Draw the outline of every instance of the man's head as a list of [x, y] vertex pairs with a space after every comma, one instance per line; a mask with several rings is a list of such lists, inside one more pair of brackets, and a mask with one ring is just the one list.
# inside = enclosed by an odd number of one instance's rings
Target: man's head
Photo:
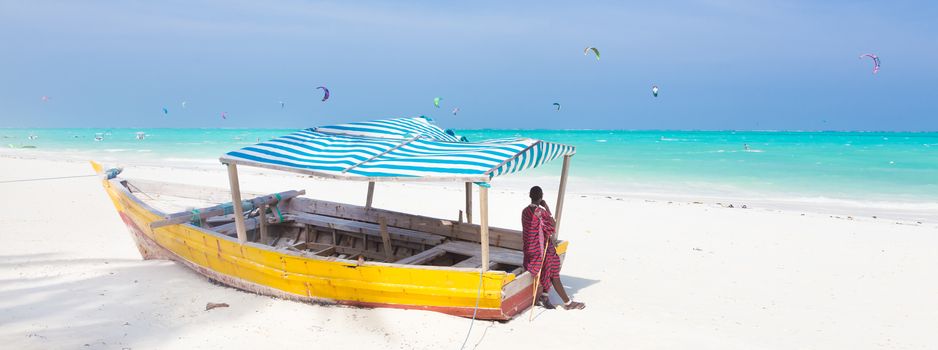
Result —
[[543, 199], [543, 193], [542, 189], [538, 186], [534, 186], [530, 189], [529, 196], [531, 199], [532, 203], [537, 204]]

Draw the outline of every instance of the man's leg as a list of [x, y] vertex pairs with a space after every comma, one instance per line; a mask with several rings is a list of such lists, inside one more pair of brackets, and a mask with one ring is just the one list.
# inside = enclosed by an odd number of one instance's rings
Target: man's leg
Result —
[[566, 293], [561, 281], [560, 281], [559, 277], [555, 277], [553, 278], [552, 279], [552, 283], [555, 290], [565, 304], [569, 302], [569, 298]]
[[572, 302], [566, 293], [566, 292], [559, 277], [553, 277], [552, 282], [554, 288], [563, 301], [564, 303], [563, 307], [568, 310], [573, 309], [581, 309], [585, 308], [585, 304], [580, 302]]
[[536, 294], [535, 294], [537, 299], [544, 308], [549, 309], [554, 309], [555, 307], [549, 300], [548, 295], [543, 289], [542, 285], [539, 282], [536, 288]]

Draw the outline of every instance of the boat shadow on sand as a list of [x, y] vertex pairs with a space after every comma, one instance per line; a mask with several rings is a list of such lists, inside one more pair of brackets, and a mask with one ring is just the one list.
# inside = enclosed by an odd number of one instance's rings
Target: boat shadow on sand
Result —
[[[298, 339], [319, 340], [333, 332], [330, 328], [354, 327], [359, 330], [357, 342], [364, 344], [401, 344], [406, 348], [438, 346], [452, 342], [451, 335], [420, 329], [415, 332], [415, 325], [438, 324], [445, 328], [460, 329], [465, 325], [465, 319], [427, 311], [358, 308], [334, 305], [313, 305], [267, 297], [225, 286], [214, 285], [212, 281], [177, 263], [164, 260], [142, 260], [122, 258], [83, 258], [57, 253], [0, 255], [0, 326], [0, 340], [13, 340], [3, 345], [13, 348], [168, 348], [196, 341], [231, 342], [225, 338], [231, 327], [256, 328], [255, 331], [272, 337], [289, 335]], [[575, 278], [565, 278], [580, 288], [596, 282]], [[265, 323], [265, 318], [274, 313], [285, 318], [285, 322]], [[228, 303], [230, 307], [204, 310], [209, 303]], [[347, 338], [335, 337], [326, 342], [347, 343]], [[401, 314], [409, 314], [408, 322], [401, 322]]]
[[[191, 326], [253, 315], [264, 306], [266, 299], [244, 294], [220, 293], [204, 279], [193, 278], [193, 273], [175, 263], [164, 261], [145, 261], [132, 259], [74, 258], [59, 254], [0, 255], [0, 269], [5, 270], [0, 280], [0, 299], [3, 303], [0, 319], [0, 339], [12, 339], [13, 348], [80, 348], [90, 346], [96, 348], [116, 348], [138, 346], [165, 347], [168, 339], [175, 339], [186, 334]], [[206, 302], [228, 302], [232, 307], [205, 311]]]

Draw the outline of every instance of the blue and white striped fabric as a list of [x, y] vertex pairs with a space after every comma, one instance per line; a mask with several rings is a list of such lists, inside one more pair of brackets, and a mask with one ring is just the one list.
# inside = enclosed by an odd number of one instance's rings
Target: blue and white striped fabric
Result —
[[415, 118], [404, 118], [388, 119], [364, 122], [359, 122], [312, 128], [316, 131], [329, 134], [381, 138], [406, 139], [416, 137], [433, 139], [443, 141], [458, 142], [459, 140], [457, 136], [449, 134], [435, 125], [431, 124], [432, 119], [423, 116]]
[[536, 167], [562, 156], [575, 154], [575, 147], [526, 138], [492, 140], [477, 142], [458, 142], [455, 136], [448, 134], [422, 117], [396, 119], [314, 128], [305, 130], [230, 152], [221, 158], [222, 162], [277, 169], [331, 178], [372, 181], [462, 181], [487, 182], [496, 176], [511, 174]]

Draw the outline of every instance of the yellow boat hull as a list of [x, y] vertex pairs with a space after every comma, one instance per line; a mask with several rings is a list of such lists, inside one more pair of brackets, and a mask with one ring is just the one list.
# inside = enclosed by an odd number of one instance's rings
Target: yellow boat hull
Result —
[[[179, 262], [211, 279], [232, 287], [260, 294], [304, 302], [341, 304], [368, 307], [383, 307], [431, 310], [459, 316], [473, 316], [478, 298], [477, 319], [507, 320], [531, 306], [533, 280], [528, 272], [519, 277], [502, 271], [488, 271], [482, 274], [481, 296], [479, 269], [401, 265], [367, 262], [360, 265], [356, 262], [325, 257], [311, 257], [250, 242], [241, 244], [235, 239], [188, 224], [172, 225], [151, 229], [149, 224], [164, 218], [161, 214], [138, 199], [120, 183], [120, 179], [103, 180], [104, 187], [120, 216], [130, 231], [144, 259], [167, 259]], [[557, 248], [562, 255], [566, 249], [566, 241]]]

